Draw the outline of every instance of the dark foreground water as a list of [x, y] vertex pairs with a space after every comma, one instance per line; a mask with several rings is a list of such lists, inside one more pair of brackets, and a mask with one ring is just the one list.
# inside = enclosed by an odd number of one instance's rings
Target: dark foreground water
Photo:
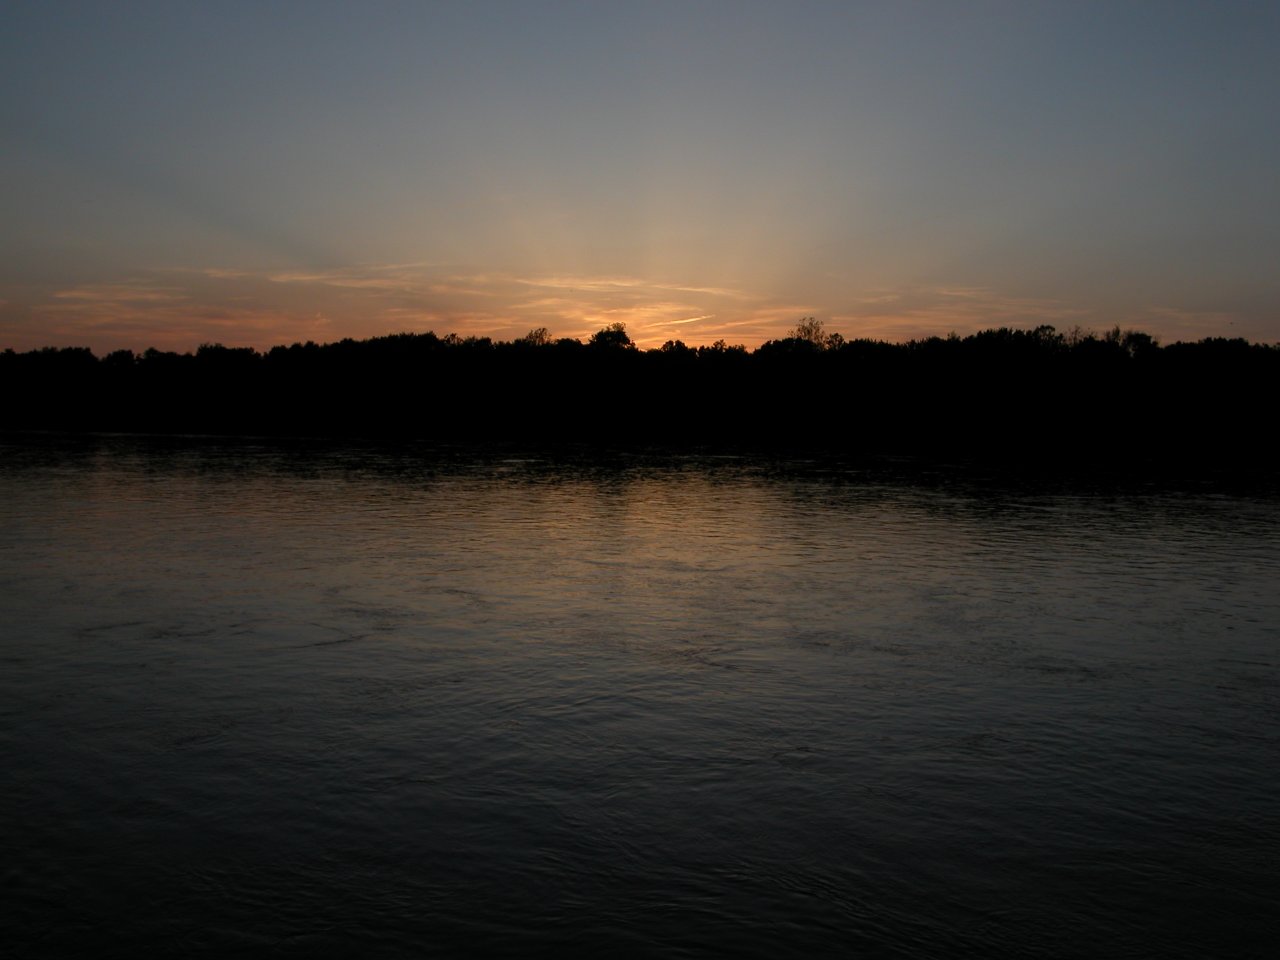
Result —
[[630, 457], [601, 461], [116, 439], [74, 444], [0, 444], [0, 740], [4, 950], [10, 956], [264, 955], [393, 957], [557, 951], [626, 956], [1181, 957], [1272, 955], [1280, 928], [1280, 501], [1264, 496], [983, 484], [934, 473], [906, 479], [800, 463]]

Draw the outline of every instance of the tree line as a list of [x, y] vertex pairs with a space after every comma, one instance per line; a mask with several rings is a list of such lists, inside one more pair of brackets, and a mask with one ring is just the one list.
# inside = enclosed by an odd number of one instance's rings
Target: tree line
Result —
[[724, 342], [692, 348], [675, 339], [656, 349], [638, 350], [621, 323], [604, 327], [585, 342], [537, 329], [516, 340], [406, 333], [369, 339], [277, 346], [265, 352], [206, 343], [191, 353], [118, 351], [99, 357], [83, 347], [0, 353], [0, 429], [367, 437], [446, 441], [724, 446], [824, 450], [849, 453], [1108, 461], [1184, 460], [1265, 466], [1271, 463], [1280, 386], [1280, 347], [1222, 338], [1162, 345], [1146, 332], [1002, 328], [898, 343], [843, 337], [808, 317], [785, 336], [751, 350]]

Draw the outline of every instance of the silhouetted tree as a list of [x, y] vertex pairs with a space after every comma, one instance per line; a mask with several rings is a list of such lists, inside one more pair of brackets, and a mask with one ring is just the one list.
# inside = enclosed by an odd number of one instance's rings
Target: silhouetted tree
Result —
[[819, 348], [826, 348], [826, 336], [823, 322], [813, 317], [807, 317], [801, 319], [793, 329], [788, 333], [789, 338], [809, 343]]
[[531, 330], [522, 338], [518, 342], [530, 346], [536, 346], [538, 347], [550, 345], [552, 340], [549, 330], [545, 327], [538, 327]]
[[1149, 334], [1132, 330], [1126, 330], [1120, 340], [1122, 348], [1128, 352], [1131, 357], [1138, 358], [1146, 357], [1152, 354], [1158, 346], [1158, 341]]
[[815, 351], [837, 350], [844, 345], [844, 337], [838, 333], [826, 334], [824, 322], [813, 317], [807, 317], [800, 320], [783, 340], [774, 342], [778, 348], [793, 352], [797, 349]]
[[[610, 324], [585, 343], [569, 337], [553, 341], [543, 327], [513, 342], [428, 333], [277, 346], [265, 352], [206, 343], [192, 353], [116, 351], [99, 360], [87, 349], [0, 350], [0, 427], [11, 429], [113, 430], [366, 436], [451, 440], [724, 443], [1019, 460], [1043, 456], [1097, 463], [1131, 463], [1142, 458], [1176, 458], [1210, 464], [1267, 463], [1274, 458], [1269, 437], [1280, 414], [1280, 348], [1221, 338], [1162, 346], [1152, 336], [1117, 326], [1109, 331], [998, 328], [900, 343], [843, 339], [807, 317], [790, 336], [751, 350], [722, 341], [692, 349], [677, 339], [645, 352], [636, 350], [622, 323]], [[536, 403], [536, 415], [514, 415]], [[609, 403], [584, 404], [584, 398], [603, 398]]]
[[598, 349], [629, 349], [634, 348], [634, 344], [626, 331], [625, 323], [616, 322], [608, 325], [591, 336], [588, 345]]

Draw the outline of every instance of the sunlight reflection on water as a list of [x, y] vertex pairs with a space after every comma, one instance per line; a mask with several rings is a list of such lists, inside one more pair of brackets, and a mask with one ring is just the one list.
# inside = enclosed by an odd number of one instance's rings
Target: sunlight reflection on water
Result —
[[6, 872], [19, 953], [94, 952], [149, 951], [404, 954], [575, 949], [656, 955], [800, 955], [858, 949], [881, 955], [1210, 955], [1273, 941], [1276, 882], [1280, 510], [1275, 500], [1166, 491], [1141, 495], [891, 480], [855, 471], [729, 458], [545, 459], [317, 446], [303, 449], [117, 439], [81, 445], [7, 445], [0, 465], [3, 738]]

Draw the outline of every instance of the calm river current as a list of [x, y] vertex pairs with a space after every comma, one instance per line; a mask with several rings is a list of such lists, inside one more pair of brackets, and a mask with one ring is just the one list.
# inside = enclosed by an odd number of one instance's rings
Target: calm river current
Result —
[[614, 457], [610, 460], [103, 438], [0, 443], [0, 866], [4, 880], [1, 952], [20, 957], [521, 955], [551, 951], [622, 956], [1181, 957], [1272, 955], [1280, 928], [1280, 499], [1189, 491], [1035, 487], [735, 458]]

